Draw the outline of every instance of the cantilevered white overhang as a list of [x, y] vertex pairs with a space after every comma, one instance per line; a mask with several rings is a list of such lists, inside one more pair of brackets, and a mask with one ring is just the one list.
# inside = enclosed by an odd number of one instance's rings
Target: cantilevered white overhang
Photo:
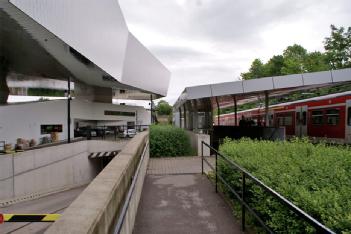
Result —
[[[11, 71], [30, 75], [61, 79], [66, 79], [71, 76], [89, 85], [111, 88], [117, 90], [131, 90], [135, 93], [139, 93], [138, 98], [143, 99], [150, 99], [150, 94], [154, 94], [154, 98], [163, 96], [167, 94], [170, 77], [170, 73], [128, 30], [118, 2], [114, 0], [58, 0], [47, 0], [43, 1], [31, 0], [0, 0], [0, 25], [6, 29], [0, 29], [0, 53], [11, 59], [10, 67]], [[14, 37], [18, 41], [11, 41]], [[36, 61], [46, 61], [41, 63]]]
[[339, 85], [343, 82], [351, 82], [351, 69], [342, 69], [337, 70], [309, 73], [281, 76], [260, 78], [256, 79], [240, 81], [219, 83], [215, 84], [204, 85], [189, 87], [185, 88], [175, 104], [174, 107], [176, 109], [182, 106], [185, 102], [193, 100], [217, 97], [234, 96], [242, 103], [255, 100], [259, 96], [264, 96], [266, 91], [271, 96], [282, 96], [298, 90], [306, 90], [324, 87]]

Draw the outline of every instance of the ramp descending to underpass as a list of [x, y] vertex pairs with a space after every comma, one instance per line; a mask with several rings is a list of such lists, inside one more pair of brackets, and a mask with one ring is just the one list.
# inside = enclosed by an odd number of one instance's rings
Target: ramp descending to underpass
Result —
[[[139, 174], [141, 182], [146, 171], [146, 167], [148, 160], [148, 132], [143, 132], [136, 135], [121, 151], [90, 184], [82, 194], [68, 207], [59, 220], [48, 229], [46, 233], [70, 233], [74, 234], [85, 233], [110, 233], [114, 230], [122, 208], [126, 198], [126, 195], [131, 185], [132, 178], [140, 161], [141, 156], [144, 155], [143, 165]], [[142, 183], [138, 183], [135, 195], [131, 200], [131, 204], [122, 227], [122, 233], [131, 233], [134, 223], [134, 218], [140, 195]]]

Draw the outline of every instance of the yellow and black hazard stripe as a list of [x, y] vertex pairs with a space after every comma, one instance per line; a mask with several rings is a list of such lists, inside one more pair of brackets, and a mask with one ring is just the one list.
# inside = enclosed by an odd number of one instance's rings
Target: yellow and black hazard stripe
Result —
[[[2, 218], [3, 222], [54, 222], [60, 218], [60, 214], [2, 214]], [[0, 219], [1, 221], [1, 217]]]

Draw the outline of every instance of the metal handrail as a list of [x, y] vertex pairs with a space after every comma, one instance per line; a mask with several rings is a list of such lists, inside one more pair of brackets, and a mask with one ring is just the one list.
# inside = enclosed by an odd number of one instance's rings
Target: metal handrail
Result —
[[[253, 181], [255, 185], [257, 185], [274, 197], [285, 206], [295, 213], [299, 217], [301, 218], [315, 228], [320, 233], [335, 233], [330, 229], [325, 226], [301, 209], [295, 205], [283, 196], [271, 188], [266, 185], [246, 170], [240, 166], [223, 155], [211, 146], [206, 143], [207, 142], [202, 141], [201, 147], [202, 167], [202, 174], [204, 174], [204, 167], [203, 162], [205, 161], [211, 169], [215, 171], [216, 181], [216, 193], [218, 190], [218, 178], [231, 191], [240, 202], [242, 206], [242, 230], [245, 231], [245, 210], [246, 208], [269, 233], [274, 233], [264, 222], [259, 216], [257, 212], [245, 202], [246, 178], [247, 178]], [[238, 170], [242, 175], [242, 187], [241, 196], [226, 182], [222, 176], [218, 174], [218, 166], [217, 162], [218, 160], [218, 156], [223, 159], [234, 169]], [[215, 163], [215, 169], [205, 158], [203, 152], [203, 148], [204, 144], [206, 146], [215, 153], [216, 160]]]
[[126, 198], [121, 211], [116, 225], [114, 230], [114, 234], [118, 234], [121, 232], [128, 209], [136, 186], [137, 181], [140, 171], [148, 146], [148, 141], [146, 141], [144, 149], [138, 164], [138, 166], [134, 175], [132, 178], [132, 182], [127, 194]]

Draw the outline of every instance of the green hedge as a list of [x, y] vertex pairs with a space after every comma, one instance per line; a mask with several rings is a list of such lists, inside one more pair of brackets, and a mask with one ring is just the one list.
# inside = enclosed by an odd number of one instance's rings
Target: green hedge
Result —
[[188, 136], [184, 130], [170, 125], [154, 125], [150, 127], [150, 157], [164, 157], [185, 156], [192, 155], [192, 149], [190, 144], [190, 140]]
[[[323, 144], [314, 145], [305, 140], [294, 140], [290, 142], [275, 142], [244, 139], [236, 141], [226, 139], [220, 147], [220, 151], [231, 158], [235, 162], [242, 166], [269, 186], [281, 194], [325, 225], [338, 233], [351, 233], [351, 152], [349, 148], [342, 146], [329, 147]], [[248, 181], [248, 201], [262, 216], [270, 227], [276, 232], [289, 233], [315, 233], [314, 229], [300, 219], [296, 217], [275, 199], [262, 191], [259, 187], [255, 186]], [[241, 187], [240, 174], [236, 173], [223, 162], [219, 162], [219, 167], [223, 177], [239, 191]]]

